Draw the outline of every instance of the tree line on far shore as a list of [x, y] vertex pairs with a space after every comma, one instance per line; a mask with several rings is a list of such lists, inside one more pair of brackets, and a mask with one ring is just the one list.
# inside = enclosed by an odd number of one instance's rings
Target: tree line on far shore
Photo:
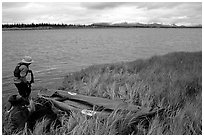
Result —
[[16, 23], [12, 24], [4, 24], [3, 23], [2, 28], [27, 28], [42, 27], [85, 27], [85, 25], [81, 25], [69, 24], [70, 25], [66, 24], [62, 24], [64, 23], [59, 24], [55, 24], [45, 23], [39, 23], [37, 24], [33, 23], [29, 24], [19, 23]]
[[62, 23], [60, 24], [42, 23], [35, 24], [35, 23], [28, 24], [20, 23], [15, 23], [11, 24], [2, 24], [2, 28], [5, 29], [19, 29], [40, 28], [44, 28], [48, 29], [57, 28], [110, 28], [117, 27], [134, 28], [202, 28], [202, 25], [187, 26], [181, 25], [183, 26], [178, 26], [174, 24], [172, 25], [167, 25], [155, 23], [151, 24], [133, 23], [120, 23], [116, 24], [102, 23], [94, 23], [89, 25], [77, 24], [66, 24]]

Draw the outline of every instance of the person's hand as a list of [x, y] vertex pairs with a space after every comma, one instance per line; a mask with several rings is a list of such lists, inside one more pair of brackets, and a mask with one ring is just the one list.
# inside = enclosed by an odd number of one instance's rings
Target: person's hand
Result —
[[35, 80], [32, 80], [31, 79], [30, 84], [35, 82], [33, 81]]
[[32, 73], [32, 70], [28, 70], [28, 73]]

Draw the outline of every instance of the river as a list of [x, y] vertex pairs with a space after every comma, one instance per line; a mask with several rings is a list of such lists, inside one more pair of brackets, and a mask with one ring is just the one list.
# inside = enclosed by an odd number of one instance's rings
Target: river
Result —
[[5, 31], [2, 32], [2, 84], [3, 96], [17, 91], [13, 83], [13, 71], [16, 65], [26, 54], [33, 58], [34, 62], [30, 67], [33, 71], [35, 76], [35, 81], [33, 88], [43, 87], [46, 88], [58, 88], [61, 84], [65, 75], [70, 72], [77, 71], [90, 65], [108, 63], [112, 63], [124, 61], [131, 61], [142, 58], [148, 58], [154, 55], [162, 55], [170, 52], [183, 51], [193, 52], [194, 51], [202, 51], [202, 29], [182, 28], [183, 29], [169, 28], [112, 28], [106, 29], [68, 29], [46, 30], [27, 30]]

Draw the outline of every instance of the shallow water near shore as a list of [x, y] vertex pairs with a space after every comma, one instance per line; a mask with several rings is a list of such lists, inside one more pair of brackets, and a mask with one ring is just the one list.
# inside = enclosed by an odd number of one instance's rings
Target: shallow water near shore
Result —
[[202, 51], [202, 29], [187, 29], [143, 28], [117, 28], [112, 29], [73, 29], [51, 30], [37, 30], [15, 31], [2, 31], [2, 80], [3, 96], [17, 91], [13, 83], [13, 70], [18, 62], [19, 62], [24, 55], [28, 55], [32, 56], [34, 63], [29, 67], [33, 70], [35, 78], [35, 82], [32, 89], [38, 89], [39, 87], [50, 88], [58, 88], [61, 84], [65, 75], [70, 72], [77, 71], [90, 65], [97, 64], [112, 63], [124, 61], [131, 61], [143, 58], [148, 58], [155, 55], [162, 55], [170, 52], [183, 51], [193, 52], [194, 51]]

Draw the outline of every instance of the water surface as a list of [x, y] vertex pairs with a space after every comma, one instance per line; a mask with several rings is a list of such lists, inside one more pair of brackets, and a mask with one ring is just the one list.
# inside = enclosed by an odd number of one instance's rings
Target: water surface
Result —
[[65, 75], [70, 72], [77, 71], [90, 65], [97, 64], [121, 62], [122, 61], [132, 61], [141, 58], [148, 58], [154, 55], [162, 55], [170, 52], [181, 51], [188, 51], [190, 52], [202, 50], [202, 29], [179, 29], [169, 28], [171, 29], [163, 28], [113, 28], [109, 29], [73, 29], [51, 30], [36, 30], [14, 31], [2, 31], [2, 79], [3, 95], [8, 94], [12, 92], [16, 92], [16, 89], [13, 83], [13, 71], [16, 65], [24, 55], [30, 55], [35, 62], [29, 67], [33, 70], [35, 77], [35, 83], [32, 88], [35, 88], [41, 86], [47, 88], [58, 88], [61, 84]]

